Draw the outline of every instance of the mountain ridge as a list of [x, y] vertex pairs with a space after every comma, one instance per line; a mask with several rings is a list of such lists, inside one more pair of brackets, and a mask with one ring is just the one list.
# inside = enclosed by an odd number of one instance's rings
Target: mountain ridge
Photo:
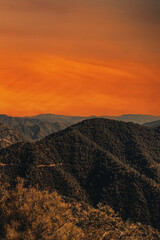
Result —
[[13, 183], [16, 176], [24, 177], [29, 185], [38, 186], [43, 189], [47, 188], [51, 190], [56, 189], [59, 193], [76, 199], [80, 201], [85, 201], [95, 206], [100, 202], [108, 204], [125, 219], [129, 219], [151, 225], [156, 228], [160, 229], [159, 223], [160, 203], [160, 137], [158, 133], [151, 129], [137, 124], [99, 118], [94, 119], [89, 119], [58, 132], [50, 135], [34, 143], [17, 144], [0, 151], [1, 163], [6, 164], [15, 164], [15, 166], [8, 165], [0, 168], [1, 174]]
[[144, 126], [149, 127], [159, 127], [160, 125], [160, 120], [155, 121], [146, 123], [144, 123]]
[[[29, 117], [14, 117], [3, 114], [0, 115], [0, 123], [4, 123], [6, 124], [20, 135], [24, 136], [29, 141], [35, 141], [41, 139], [50, 134], [64, 129], [67, 127], [82, 121], [85, 120], [95, 118], [99, 118], [98, 116], [87, 116], [89, 117], [81, 116], [70, 116], [51, 114], [47, 113], [49, 114], [40, 114], [35, 116]], [[100, 118], [111, 119], [118, 120], [126, 122], [133, 122], [141, 124], [155, 120], [160, 119], [160, 117], [156, 116], [148, 115], [143, 115], [125, 114], [127, 115], [115, 116], [101, 116]]]

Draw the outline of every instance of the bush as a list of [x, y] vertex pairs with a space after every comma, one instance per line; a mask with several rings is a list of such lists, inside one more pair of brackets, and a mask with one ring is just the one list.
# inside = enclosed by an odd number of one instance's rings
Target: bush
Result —
[[115, 240], [137, 240], [156, 240], [160, 239], [160, 234], [155, 230], [150, 227], [144, 226], [140, 224], [135, 224], [128, 222], [123, 222], [121, 218], [108, 206], [99, 205], [96, 209], [85, 203], [79, 202], [72, 200], [65, 199], [56, 192], [49, 193], [48, 191], [39, 191], [35, 188], [24, 188], [24, 183], [22, 179], [18, 179], [16, 187], [12, 189], [9, 185], [1, 183], [0, 196], [0, 232], [1, 240], [108, 240], [112, 239]]

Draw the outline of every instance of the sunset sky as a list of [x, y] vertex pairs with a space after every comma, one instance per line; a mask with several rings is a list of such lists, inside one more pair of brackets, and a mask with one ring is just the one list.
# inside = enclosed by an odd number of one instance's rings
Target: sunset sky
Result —
[[147, 114], [160, 115], [160, 13], [160, 0], [62, 0], [0, 0], [0, 114], [6, 114], [16, 116], [29, 116], [41, 113], [51, 113], [69, 115], [117, 115], [129, 113], [138, 114]]

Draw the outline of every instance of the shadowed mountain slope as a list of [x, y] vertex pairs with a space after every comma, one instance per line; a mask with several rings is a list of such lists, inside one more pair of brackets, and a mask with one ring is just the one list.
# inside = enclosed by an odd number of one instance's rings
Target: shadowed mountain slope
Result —
[[116, 212], [117, 210], [124, 219], [129, 219], [151, 225], [156, 228], [160, 229], [159, 221], [160, 217], [160, 134], [152, 129], [135, 124], [97, 118], [83, 121], [60, 132], [51, 135], [35, 143], [17, 144], [0, 151], [0, 160], [1, 164], [0, 171], [4, 179], [13, 182], [16, 176], [24, 177], [30, 186], [38, 184], [41, 189], [47, 188], [52, 190], [56, 189], [59, 193], [75, 199], [85, 201], [95, 206], [100, 202], [110, 205]]
[[68, 126], [66, 123], [58, 122], [53, 122], [43, 121], [37, 118], [21, 117], [13, 117], [5, 115], [0, 115], [0, 122], [3, 123], [7, 124], [10, 127], [21, 134], [26, 136], [28, 140], [37, 140], [43, 138], [48, 135], [52, 133], [63, 129], [67, 127]]
[[0, 148], [4, 148], [13, 144], [17, 143], [18, 142], [22, 142], [30, 140], [22, 134], [19, 133], [19, 132], [12, 129], [5, 124], [4, 123], [0, 123]]

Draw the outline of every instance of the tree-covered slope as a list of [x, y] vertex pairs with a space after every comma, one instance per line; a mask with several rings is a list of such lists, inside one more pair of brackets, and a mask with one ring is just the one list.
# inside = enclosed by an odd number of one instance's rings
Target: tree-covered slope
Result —
[[144, 240], [160, 240], [160, 234], [154, 228], [140, 224], [135, 224], [128, 221], [124, 221], [107, 205], [103, 206], [99, 205], [96, 209], [85, 203], [79, 202], [62, 197], [54, 190], [51, 194], [47, 191], [39, 191], [34, 188], [25, 189], [23, 185], [22, 179], [18, 179], [15, 189], [1, 182], [2, 186], [0, 189], [0, 212], [1, 216], [0, 221], [0, 236], [2, 240], [26, 240], [30, 239], [35, 240], [39, 239], [42, 240], [106, 240], [112, 239], [113, 240], [131, 240], [135, 239]]
[[1, 150], [0, 154], [1, 164], [0, 171], [4, 179], [13, 182], [16, 176], [24, 177], [27, 181], [27, 184], [36, 186], [38, 184], [41, 189], [46, 188], [52, 190], [56, 190], [61, 194], [78, 200], [85, 201], [94, 206], [101, 202], [110, 206], [116, 211], [125, 219], [129, 219], [151, 225], [156, 228], [160, 229], [159, 221], [160, 215], [160, 140], [159, 133], [151, 129], [135, 124], [103, 119], [90, 119], [77, 124], [57, 133], [51, 135], [35, 143], [17, 144], [5, 149]]

